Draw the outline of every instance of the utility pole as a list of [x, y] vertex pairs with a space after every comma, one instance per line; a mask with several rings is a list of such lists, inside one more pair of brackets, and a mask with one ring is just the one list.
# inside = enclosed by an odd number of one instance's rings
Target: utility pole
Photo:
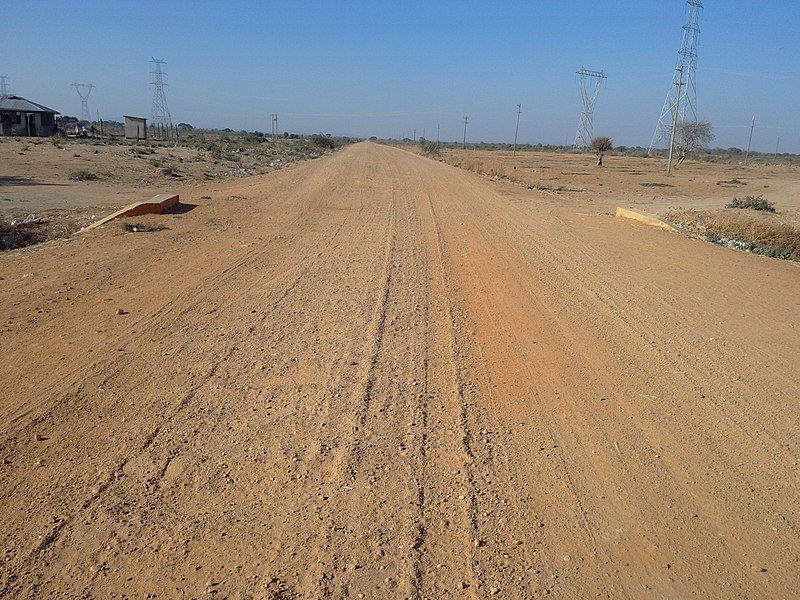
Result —
[[648, 150], [648, 156], [652, 151], [654, 147], [660, 147], [667, 142], [668, 132], [668, 119], [676, 109], [679, 104], [684, 104], [678, 117], [680, 121], [697, 121], [696, 78], [696, 70], [698, 58], [698, 40], [700, 29], [699, 25], [703, 6], [702, 0], [686, 0], [687, 8], [687, 19], [682, 28], [683, 32], [672, 84], [676, 83], [674, 76], [677, 72], [679, 67], [684, 67], [683, 74], [686, 78], [686, 84], [683, 91], [683, 99], [672, 96], [673, 88], [671, 84], [668, 92]]
[[669, 150], [668, 167], [668, 175], [671, 175], [672, 160], [675, 136], [676, 132], [678, 119], [680, 100], [680, 94], [683, 78], [683, 65], [680, 65], [679, 72], [678, 91], [676, 101], [671, 134]]
[[515, 133], [514, 143], [513, 150], [513, 155], [516, 154], [518, 134], [519, 125], [521, 110], [521, 104], [516, 105], [518, 109], [517, 111], [517, 115]]
[[414, 128], [413, 131], [413, 138], [412, 138], [414, 143], [416, 143], [416, 128]]
[[751, 145], [753, 134], [755, 119], [754, 115], [752, 118], [749, 138], [746, 155], [744, 163], [746, 166], [748, 161], [751, 147]]
[[441, 125], [437, 124], [437, 147], [440, 141], [440, 126]]
[[780, 141], [780, 137], [778, 137], [777, 140], [776, 145], [775, 156], [777, 159]]
[[464, 121], [464, 130], [463, 145], [463, 149], [466, 149], [466, 145], [467, 125], [469, 121], [467, 114], [466, 116], [465, 114]]

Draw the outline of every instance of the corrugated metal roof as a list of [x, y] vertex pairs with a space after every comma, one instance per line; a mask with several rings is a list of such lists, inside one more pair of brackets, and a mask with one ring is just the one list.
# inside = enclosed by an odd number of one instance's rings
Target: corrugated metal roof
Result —
[[11, 95], [7, 96], [0, 96], [0, 110], [8, 111], [27, 112], [45, 112], [55, 114], [60, 114], [59, 112], [51, 109], [39, 104], [15, 95]]

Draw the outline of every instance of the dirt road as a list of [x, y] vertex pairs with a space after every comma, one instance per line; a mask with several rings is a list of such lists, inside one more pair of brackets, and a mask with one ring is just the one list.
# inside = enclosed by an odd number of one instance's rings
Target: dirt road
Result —
[[793, 598], [800, 584], [798, 437], [800, 433], [800, 271], [795, 264], [737, 252], [564, 204], [554, 205], [551, 196], [502, 184], [392, 148], [362, 143], [326, 158], [219, 189], [190, 213], [167, 218], [168, 231], [129, 235], [114, 227], [0, 256], [0, 382], [0, 549], [3, 553], [0, 594], [11, 597], [470, 598], [592, 598]]

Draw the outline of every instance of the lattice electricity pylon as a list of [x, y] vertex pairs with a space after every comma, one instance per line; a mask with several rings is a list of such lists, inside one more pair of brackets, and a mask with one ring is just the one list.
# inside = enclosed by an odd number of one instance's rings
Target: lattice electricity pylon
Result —
[[[666, 148], [669, 143], [676, 107], [678, 111], [677, 122], [697, 121], [696, 79], [697, 51], [700, 18], [703, 5], [701, 0], [687, 0], [687, 19], [683, 27], [682, 41], [678, 54], [677, 62], [673, 76], [673, 80], [668, 92], [649, 148], [648, 153], [655, 147]], [[678, 88], [680, 88], [680, 100], [678, 94]]]
[[152, 83], [154, 90], [153, 102], [151, 112], [151, 124], [171, 127], [171, 117], [164, 92], [164, 88], [167, 84], [163, 82], [163, 78], [166, 74], [161, 70], [161, 65], [166, 63], [164, 59], [154, 59], [150, 60], [155, 64], [155, 70], [151, 72], [154, 76], [154, 80]]
[[593, 111], [603, 81], [607, 78], [602, 71], [593, 71], [582, 68], [576, 72], [580, 77], [580, 86], [583, 108], [574, 143], [574, 147], [589, 147], [593, 134]]
[[84, 84], [74, 83], [72, 84], [81, 99], [81, 121], [91, 121], [88, 105], [88, 99], [94, 86], [93, 84]]
[[6, 97], [10, 95], [8, 85], [8, 81], [7, 83], [8, 78], [5, 74], [0, 77], [0, 97]]

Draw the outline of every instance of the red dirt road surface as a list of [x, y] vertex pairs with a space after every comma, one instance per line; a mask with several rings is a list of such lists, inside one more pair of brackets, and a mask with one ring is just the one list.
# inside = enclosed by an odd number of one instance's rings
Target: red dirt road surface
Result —
[[363, 142], [326, 158], [232, 184], [183, 215], [147, 217], [170, 229], [131, 235], [114, 226], [0, 256], [0, 382], [0, 553], [0, 596], [18, 598], [96, 597], [371, 598], [795, 598], [800, 585], [798, 438], [800, 431], [800, 270], [795, 264], [735, 251], [553, 201], [553, 197], [500, 183], [393, 148]]

